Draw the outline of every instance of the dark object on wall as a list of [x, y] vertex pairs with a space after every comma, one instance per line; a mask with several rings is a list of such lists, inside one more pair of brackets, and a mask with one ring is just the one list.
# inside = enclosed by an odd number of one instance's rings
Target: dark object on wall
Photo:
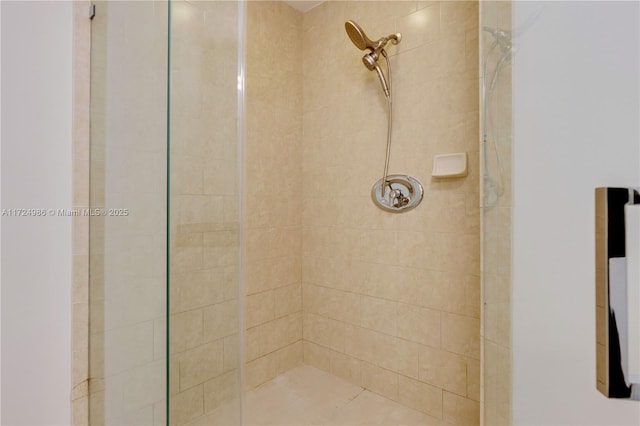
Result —
[[616, 398], [640, 400], [640, 384], [631, 382], [629, 376], [628, 360], [629, 354], [629, 333], [627, 297], [628, 291], [626, 242], [625, 207], [629, 205], [640, 204], [640, 194], [636, 188], [596, 188], [596, 331], [596, 378], [598, 390], [609, 398]]

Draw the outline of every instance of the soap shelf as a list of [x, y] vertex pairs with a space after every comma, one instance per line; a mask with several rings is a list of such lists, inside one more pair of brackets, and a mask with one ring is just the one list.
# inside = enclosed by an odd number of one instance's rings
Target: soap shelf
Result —
[[433, 161], [432, 176], [436, 178], [454, 178], [467, 176], [468, 172], [467, 165], [467, 153], [453, 153], [451, 154], [442, 154], [434, 156]]

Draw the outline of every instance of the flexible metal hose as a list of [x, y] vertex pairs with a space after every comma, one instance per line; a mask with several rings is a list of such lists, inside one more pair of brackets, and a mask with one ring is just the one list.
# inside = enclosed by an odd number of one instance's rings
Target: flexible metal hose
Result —
[[[392, 92], [391, 88], [392, 84], [391, 73], [390, 61], [386, 52], [383, 48], [381, 52], [385, 59], [387, 66], [387, 70], [389, 91], [389, 95], [387, 96], [388, 114], [388, 130], [387, 135], [386, 156], [383, 176], [381, 184], [381, 196], [384, 197], [386, 192], [388, 171], [390, 158], [391, 141], [392, 127]], [[389, 184], [389, 188], [392, 189], [390, 186]]]

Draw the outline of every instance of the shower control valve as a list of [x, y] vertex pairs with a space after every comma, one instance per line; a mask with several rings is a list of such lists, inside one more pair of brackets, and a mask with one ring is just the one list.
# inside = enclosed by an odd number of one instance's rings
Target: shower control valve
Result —
[[410, 197], [405, 197], [401, 190], [397, 189], [392, 189], [389, 194], [389, 205], [396, 208], [401, 207], [408, 205], [410, 201]]
[[422, 200], [424, 191], [422, 186], [419, 181], [412, 177], [404, 174], [387, 175], [387, 179], [381, 179], [376, 182], [371, 191], [371, 196], [374, 204], [384, 211], [395, 213], [406, 212], [416, 207]]

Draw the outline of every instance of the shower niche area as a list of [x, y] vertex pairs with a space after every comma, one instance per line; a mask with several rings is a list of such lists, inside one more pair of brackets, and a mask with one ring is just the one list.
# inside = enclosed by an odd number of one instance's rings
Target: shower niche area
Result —
[[[506, 424], [510, 423], [509, 294], [510, 59], [495, 42], [500, 30], [510, 35], [510, 8], [507, 2], [329, 1], [309, 9], [304, 2], [262, 1], [187, 1], [109, 2], [97, 2], [91, 26], [91, 207], [105, 212], [90, 218], [89, 424], [219, 425], [282, 424]], [[401, 33], [401, 42], [385, 46], [392, 73], [393, 131], [388, 132], [388, 105], [379, 74], [368, 70], [344, 29], [351, 19], [372, 37]], [[407, 175], [422, 183], [422, 203], [400, 214], [382, 210], [372, 201], [371, 188], [382, 176], [389, 133], [392, 141], [388, 161], [388, 175]], [[467, 153], [468, 176], [446, 179], [431, 177], [432, 157], [449, 153]]]

